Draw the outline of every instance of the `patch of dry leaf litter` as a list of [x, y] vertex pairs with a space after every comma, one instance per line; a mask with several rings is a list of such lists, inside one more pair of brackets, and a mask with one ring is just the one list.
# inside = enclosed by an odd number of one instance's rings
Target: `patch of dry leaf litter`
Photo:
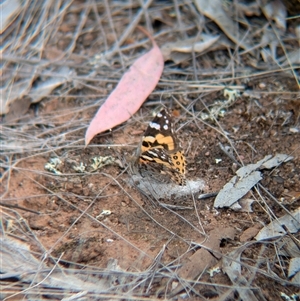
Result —
[[[299, 290], [299, 126], [299, 46], [300, 28], [297, 22], [299, 12], [287, 17], [286, 8], [280, 0], [265, 2], [214, 1], [194, 0], [190, 3], [182, 2], [145, 1], [143, 8], [135, 1], [104, 2], [44, 1], [33, 7], [31, 1], [11, 1], [1, 3], [3, 39], [4, 43], [0, 114], [4, 115], [1, 167], [3, 188], [1, 235], [1, 297], [66, 300], [110, 298], [147, 299], [179, 297], [205, 299], [283, 300], [294, 301]], [[157, 106], [159, 102], [176, 109], [181, 108], [182, 132], [190, 162], [188, 175], [193, 174], [186, 187], [151, 182], [146, 178], [123, 178], [124, 167], [115, 159], [138, 142], [131, 133], [142, 129], [146, 106]], [[91, 117], [114, 90], [128, 68], [136, 66], [136, 59], [154, 53], [137, 29], [137, 23], [148, 28], [157, 42], [158, 62], [167, 61], [161, 78], [157, 75], [147, 88], [157, 83], [156, 89], [147, 92], [137, 100], [144, 102], [146, 95], [151, 93], [151, 101], [125, 124], [96, 138], [97, 142], [84, 149], [82, 137]], [[214, 205], [212, 200], [197, 200], [196, 195], [207, 187], [213, 192], [221, 189]], [[216, 147], [219, 139], [237, 153], [237, 160], [230, 160]], [[277, 153], [291, 154], [295, 159], [280, 165], [265, 155]], [[28, 110], [29, 105], [47, 98], [37, 110]], [[238, 169], [230, 164], [242, 161], [252, 163]], [[112, 127], [125, 120], [120, 117], [107, 127]], [[125, 90], [137, 88], [129, 82]], [[148, 200], [155, 198], [160, 201], [149, 204]], [[152, 75], [149, 66], [146, 77]]]

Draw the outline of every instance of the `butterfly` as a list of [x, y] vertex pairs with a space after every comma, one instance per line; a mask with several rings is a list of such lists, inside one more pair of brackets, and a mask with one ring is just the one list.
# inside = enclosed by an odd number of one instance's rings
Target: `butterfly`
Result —
[[186, 160], [182, 148], [174, 130], [172, 118], [168, 111], [164, 107], [149, 124], [142, 138], [138, 151], [138, 157], [137, 162], [140, 173], [143, 177], [148, 176], [160, 182], [174, 182], [179, 185], [183, 186], [186, 185], [185, 170], [186, 172]]

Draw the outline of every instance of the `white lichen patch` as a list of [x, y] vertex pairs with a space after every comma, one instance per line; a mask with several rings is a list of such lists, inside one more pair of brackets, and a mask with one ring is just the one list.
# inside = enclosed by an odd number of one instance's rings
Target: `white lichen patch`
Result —
[[47, 162], [44, 167], [44, 168], [50, 172], [55, 173], [53, 174], [61, 175], [62, 173], [58, 170], [62, 164], [62, 161], [57, 157], [53, 158], [50, 158], [49, 162]]
[[115, 161], [115, 159], [111, 156], [100, 156], [92, 158], [92, 164], [90, 166], [92, 170], [90, 171], [93, 172], [107, 165], [113, 164]]
[[79, 162], [81, 163], [78, 165], [74, 165], [73, 168], [76, 172], [80, 173], [84, 173], [86, 168], [83, 162]]
[[202, 120], [208, 120], [208, 119], [213, 121], [216, 119], [224, 117], [228, 108], [233, 105], [238, 97], [240, 97], [240, 92], [237, 90], [233, 89], [225, 88], [223, 94], [225, 98], [228, 98], [224, 101], [218, 100], [217, 99], [209, 110], [209, 113], [203, 112], [200, 116]]

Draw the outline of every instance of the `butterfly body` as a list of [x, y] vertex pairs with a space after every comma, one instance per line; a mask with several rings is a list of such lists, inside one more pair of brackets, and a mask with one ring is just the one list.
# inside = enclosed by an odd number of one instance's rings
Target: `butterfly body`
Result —
[[179, 185], [186, 185], [185, 172], [186, 163], [184, 154], [179, 141], [174, 130], [172, 118], [166, 109], [162, 109], [148, 126], [144, 134], [138, 153], [138, 164], [140, 172], [142, 176], [149, 176], [161, 182], [168, 182], [172, 181]]

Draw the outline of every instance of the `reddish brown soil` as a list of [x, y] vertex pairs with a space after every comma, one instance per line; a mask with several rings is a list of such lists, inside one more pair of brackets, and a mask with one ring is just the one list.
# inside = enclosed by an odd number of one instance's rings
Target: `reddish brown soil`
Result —
[[[70, 262], [105, 268], [110, 258], [117, 259], [119, 266], [125, 271], [142, 271], [148, 268], [162, 248], [167, 246], [160, 261], [166, 264], [184, 255], [183, 262], [194, 253], [189, 251], [191, 242], [203, 243], [213, 230], [219, 228], [221, 235], [224, 228], [233, 228], [235, 235], [229, 240], [222, 240], [219, 251], [225, 254], [245, 242], [252, 240], [262, 226], [270, 220], [265, 211], [266, 206], [278, 217], [285, 214], [282, 208], [262, 192], [265, 205], [256, 193], [246, 195], [251, 198], [256, 197], [258, 202], [254, 203], [252, 213], [235, 212], [229, 209], [213, 209], [213, 198], [199, 201], [195, 195], [196, 209], [192, 197], [187, 197], [183, 204], [192, 208], [188, 210], [168, 210], [161, 207], [157, 201], [148, 199], [135, 189], [127, 185], [129, 175], [118, 165], [109, 165], [94, 174], [77, 174], [72, 167], [76, 162], [88, 164], [93, 156], [112, 156], [121, 160], [126, 168], [126, 162], [141, 139], [142, 133], [151, 117], [151, 110], [145, 107], [141, 109], [144, 119], [138, 118], [132, 119], [111, 132], [95, 138], [87, 148], [83, 148], [84, 129], [65, 137], [66, 141], [82, 140], [75, 145], [66, 143], [66, 147], [40, 155], [19, 155], [20, 162], [13, 168], [8, 182], [3, 186], [7, 191], [4, 201], [39, 212], [39, 215], [18, 210], [40, 242], [55, 257], [61, 257], [62, 262]], [[165, 104], [171, 110], [176, 108], [180, 114], [176, 120], [176, 128], [182, 127], [178, 133], [186, 150], [189, 179], [201, 178], [206, 182], [207, 188], [205, 192], [217, 192], [230, 180], [237, 168], [232, 160], [222, 152], [218, 144], [229, 145], [228, 140], [211, 126], [225, 130], [244, 164], [256, 162], [269, 154], [283, 153], [291, 155], [295, 158], [273, 170], [264, 171], [261, 183], [287, 209], [291, 211], [299, 207], [300, 179], [300, 133], [291, 132], [291, 128], [299, 127], [299, 103], [291, 97], [270, 94], [265, 98], [263, 93], [259, 99], [240, 97], [226, 112], [224, 117], [219, 119], [219, 126], [208, 120], [209, 126], [193, 118], [183, 110], [169, 103]], [[278, 300], [278, 291], [295, 292], [295, 288], [286, 288], [274, 280], [259, 274], [251, 285], [258, 287], [268, 300]], [[47, 102], [38, 114], [45, 115], [71, 110], [76, 104], [69, 101], [59, 103], [53, 100]], [[44, 166], [52, 155], [59, 157], [63, 163], [60, 168], [62, 175], [55, 175], [45, 171]], [[253, 244], [243, 255], [248, 258], [247, 263], [253, 265], [258, 258], [261, 246]], [[207, 106], [212, 105], [215, 98], [222, 99], [222, 92], [206, 96], [203, 100]], [[195, 288], [204, 296], [214, 295], [211, 288], [199, 285]], [[217, 274], [213, 279], [216, 283], [231, 284], [224, 274]], [[274, 250], [272, 248], [262, 255], [277, 265], [274, 255]], [[193, 108], [195, 115], [204, 109], [202, 102], [196, 102]], [[273, 82], [271, 78], [264, 81], [268, 90], [273, 90]], [[281, 85], [285, 91], [291, 90], [288, 81], [282, 80]], [[112, 214], [108, 216], [97, 218], [103, 210], [110, 210]], [[65, 123], [74, 116], [67, 114], [60, 121]], [[31, 245], [34, 251], [43, 252], [37, 245]], [[90, 109], [87, 113], [92, 117], [96, 109]], [[210, 281], [207, 273], [200, 281]], [[264, 92], [256, 87], [256, 83], [251, 83], [257, 92]], [[285, 277], [280, 270], [276, 268], [277, 275]], [[164, 200], [176, 204], [181, 201]], [[259, 268], [266, 269], [266, 261]], [[215, 159], [222, 159], [218, 164]]]

